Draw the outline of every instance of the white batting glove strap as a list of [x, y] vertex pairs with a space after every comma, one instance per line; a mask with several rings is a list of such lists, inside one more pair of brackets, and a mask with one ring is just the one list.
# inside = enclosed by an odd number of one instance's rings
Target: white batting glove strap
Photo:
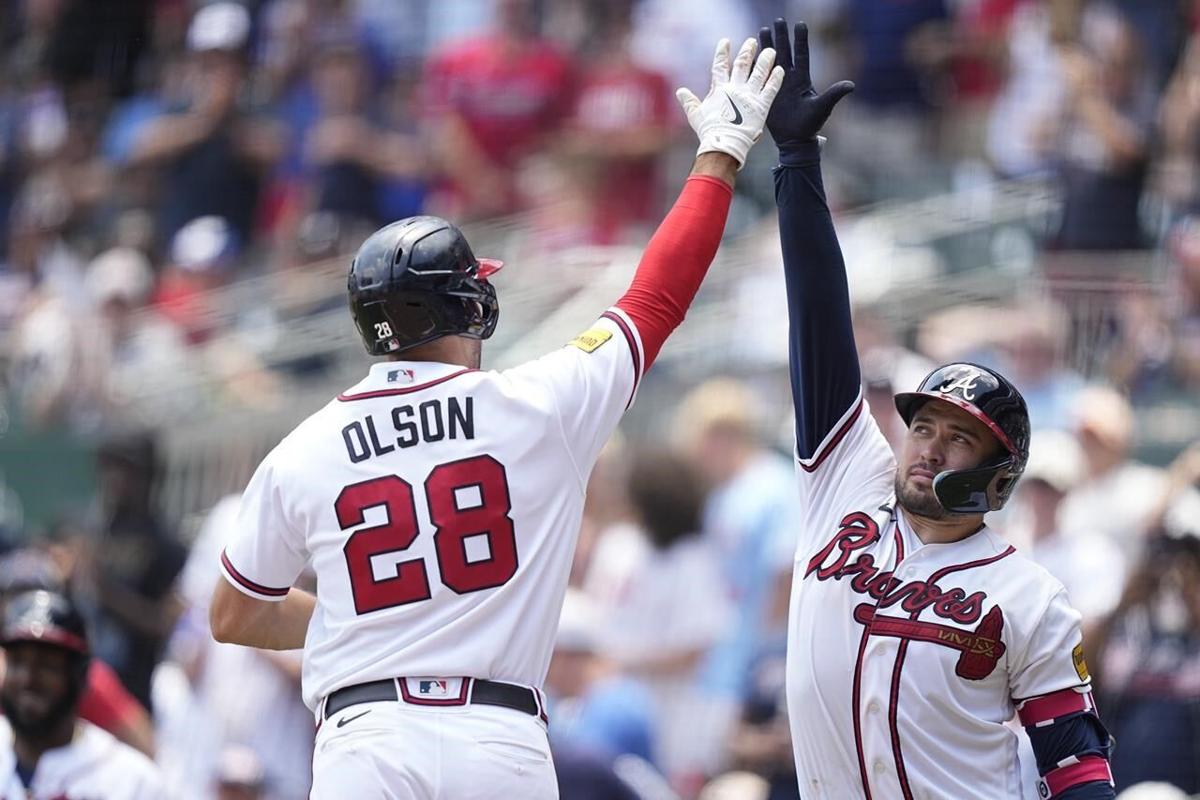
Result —
[[783, 82], [784, 69], [774, 66], [775, 50], [766, 48], [755, 58], [757, 41], [748, 37], [731, 63], [730, 57], [731, 45], [727, 38], [718, 43], [712, 66], [712, 86], [703, 101], [686, 88], [677, 89], [676, 95], [686, 114], [689, 123], [700, 139], [697, 155], [707, 152], [723, 152], [735, 158], [741, 167], [745, 163], [749, 150], [762, 133], [768, 112]]

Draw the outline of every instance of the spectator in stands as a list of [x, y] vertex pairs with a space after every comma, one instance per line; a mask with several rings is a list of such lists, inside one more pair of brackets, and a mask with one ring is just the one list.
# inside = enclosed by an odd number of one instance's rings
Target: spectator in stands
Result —
[[[156, 699], [162, 698], [163, 737], [162, 744], [164, 769], [178, 785], [195, 788], [197, 798], [206, 796], [202, 789], [220, 781], [230, 766], [240, 764], [246, 776], [252, 759], [258, 769], [258, 784], [269, 786], [271, 800], [305, 800], [310, 786], [314, 719], [300, 697], [301, 653], [266, 651], [215, 642], [208, 631], [208, 604], [219, 573], [220, 553], [236, 523], [240, 494], [223, 497], [207, 514], [180, 577], [179, 592], [185, 607], [168, 649], [169, 662], [155, 677]], [[262, 725], [264, 719], [272, 719], [272, 725]]]
[[1194, 33], [1168, 86], [1160, 108], [1160, 123], [1162, 138], [1161, 189], [1175, 211], [1183, 213], [1200, 211], [1200, 33]]
[[664, 772], [681, 793], [690, 794], [718, 767], [736, 705], [704, 688], [701, 669], [713, 646], [725, 636], [731, 612], [715, 552], [701, 533], [704, 499], [703, 478], [691, 461], [667, 451], [647, 452], [633, 459], [629, 477], [629, 493], [644, 536], [629, 543], [626, 574], [610, 576], [619, 583], [605, 593], [615, 604], [600, 609], [609, 621], [605, 651], [625, 672], [643, 680], [651, 690], [662, 716], [655, 751]]
[[1191, 213], [1176, 222], [1168, 233], [1166, 247], [1171, 273], [1165, 282], [1156, 282], [1142, 289], [1122, 292], [1117, 305], [1115, 340], [1106, 365], [1110, 379], [1128, 392], [1135, 403], [1148, 404], [1163, 400], [1190, 403], [1200, 385], [1200, 213]]
[[793, 466], [788, 460], [766, 449], [761, 426], [764, 415], [749, 387], [731, 378], [714, 378], [695, 388], [683, 399], [674, 416], [675, 441], [692, 464], [696, 466], [710, 490], [704, 512], [704, 533], [721, 566], [724, 584], [731, 591], [736, 619], [713, 651], [705, 668], [706, 685], [713, 691], [727, 695], [739, 705], [745, 696], [751, 661], [768, 640], [784, 636], [796, 537], [794, 526], [797, 518]]
[[537, 34], [537, 21], [532, 0], [495, 0], [497, 24], [492, 32], [434, 54], [426, 65], [422, 106], [427, 116], [428, 139], [436, 151], [438, 166], [446, 176], [438, 202], [442, 214], [459, 219], [515, 212], [524, 206], [516, 181], [523, 159], [546, 148], [568, 112], [569, 59]]
[[635, 64], [630, 49], [632, 3], [628, 0], [591, 4], [597, 17], [593, 22], [592, 47], [573, 93], [575, 101], [559, 144], [570, 179], [571, 191], [585, 195], [584, 223], [592, 228], [588, 240], [601, 244], [627, 241], [632, 233], [641, 234], [661, 216], [659, 160], [671, 141], [672, 125], [675, 119], [671, 91], [664, 76]]
[[1065, 193], [1062, 220], [1051, 244], [1062, 250], [1123, 250], [1144, 248], [1148, 243], [1139, 216], [1139, 206], [1147, 172], [1150, 133], [1155, 111], [1155, 94], [1146, 72], [1136, 33], [1127, 20], [1108, 5], [1091, 5], [1082, 18], [1078, 42], [1060, 47], [1060, 59], [1067, 86], [1065, 101], [1052, 119], [1046, 121], [1052, 142], [1050, 148], [1059, 162], [1058, 175]]
[[181, 363], [186, 345], [180, 330], [146, 306], [156, 278], [148, 260], [140, 251], [126, 247], [114, 247], [97, 256], [88, 266], [86, 284], [98, 314], [98, 327], [90, 332], [92, 356], [102, 363], [105, 374], [105, 411], [110, 417], [112, 409], [122, 407], [137, 395], [154, 389]]
[[593, 601], [578, 589], [569, 589], [564, 601], [552, 659], [546, 681], [550, 716], [554, 721], [551, 736], [555, 746], [590, 752], [611, 758], [624, 754], [634, 755], [651, 764], [655, 762], [653, 750], [655, 710], [653, 698], [645, 686], [621, 673], [617, 665], [600, 652], [604, 623]]
[[590, 597], [603, 606], [610, 606], [618, 598], [604, 594], [620, 584], [630, 554], [637, 552], [637, 546], [628, 543], [640, 541], [641, 536], [628, 493], [628, 445], [618, 430], [605, 445], [588, 479], [580, 537], [576, 547], [569, 585], [582, 588]]
[[998, 355], [1003, 362], [1004, 373], [1020, 387], [1027, 404], [1033, 429], [1068, 429], [1072, 423], [1071, 416], [1080, 403], [1080, 394], [1085, 387], [1084, 379], [1064, 363], [1069, 340], [1069, 322], [1065, 309], [1049, 304], [1026, 304], [1006, 312], [1003, 331], [999, 332]]
[[150, 681], [179, 611], [173, 588], [187, 553], [155, 507], [155, 490], [162, 472], [156, 438], [148, 433], [114, 435], [100, 445], [96, 459], [99, 487], [97, 507], [99, 534], [83, 566], [91, 595], [95, 654], [114, 667], [129, 691], [147, 708], [151, 707]]
[[242, 244], [236, 232], [226, 219], [215, 216], [207, 216], [191, 220], [177, 231], [171, 243], [168, 261], [154, 291], [153, 303], [158, 313], [175, 326], [188, 344], [198, 344], [209, 340], [216, 332], [217, 321], [210, 292], [229, 280], [241, 254]]
[[[1151, 521], [1151, 529], [1142, 558], [1133, 571], [1119, 605], [1093, 638], [1099, 704], [1105, 709], [1105, 720], [1121, 746], [1113, 750], [1112, 768], [1118, 789], [1144, 781], [1166, 781], [1192, 795], [1200, 791], [1200, 722], [1195, 711], [1200, 705], [1200, 531], [1197, 527], [1198, 504], [1194, 497], [1180, 514], [1164, 514]], [[1200, 481], [1200, 448], [1193, 446], [1173, 464], [1167, 489], [1156, 498], [1159, 509], [1175, 507], [1184, 492]]]
[[864, 306], [857, 306], [852, 313], [855, 339], [861, 365], [865, 395], [872, 415], [880, 429], [894, 448], [898, 447], [907, 430], [895, 407], [892, 399], [898, 387], [918, 385], [934, 366], [930, 360], [902, 345], [891, 321], [877, 310]]
[[1077, 37], [1079, 3], [1074, 0], [1018, 0], [1007, 34], [1007, 80], [992, 106], [986, 138], [986, 147], [994, 169], [1002, 176], [1012, 178], [1046, 174], [1052, 169], [1050, 154], [1046, 152], [1047, 122], [1065, 101], [1067, 85], [1058, 49], [1061, 44]]
[[200, 7], [190, 23], [186, 40], [190, 55], [184, 89], [187, 96], [182, 106], [144, 123], [134, 136], [128, 162], [131, 166], [154, 165], [160, 170], [159, 235], [166, 242], [188, 221], [207, 215], [218, 215], [228, 220], [243, 242], [252, 236], [263, 170], [278, 160], [283, 141], [276, 127], [253, 115], [240, 104], [246, 85], [246, 51], [250, 29], [250, 17], [243, 5], [225, 0]]
[[[309, 174], [310, 208], [319, 211], [329, 211], [350, 219], [378, 225], [394, 217], [385, 217], [384, 196], [389, 183], [414, 181], [423, 175], [428, 160], [417, 138], [388, 130], [377, 116], [382, 109], [373, 110], [368, 103], [373, 94], [369, 74], [353, 38], [345, 33], [331, 32], [318, 42], [311, 73], [318, 111], [317, 119], [303, 134], [302, 146], [305, 168]], [[419, 207], [400, 210], [402, 216], [418, 213]]]
[[[915, 191], [920, 181], [929, 181], [932, 166], [937, 164], [930, 147], [935, 127], [934, 109], [942, 104], [952, 51], [949, 10], [945, 0], [909, 0], [900, 4], [883, 0], [848, 0], [842, 4], [842, 23], [847, 33], [856, 88], [837, 138], [838, 150], [862, 185], [866, 200]], [[887, 130], [887, 136], [878, 136], [879, 130]]]
[[1136, 558], [1142, 547], [1141, 537], [1148, 527], [1164, 487], [1165, 476], [1162, 470], [1131, 460], [1135, 419], [1128, 401], [1115, 390], [1097, 386], [1086, 390], [1078, 397], [1074, 431], [1083, 454], [1083, 473], [1081, 481], [1065, 496], [1059, 514], [1066, 531], [1087, 531], [1089, 537], [1106, 537], [1118, 545], [1128, 559]]
[[1105, 535], [1087, 528], [1064, 528], [1072, 522], [1061, 513], [1062, 500], [1082, 479], [1083, 463], [1079, 445], [1072, 434], [1058, 430], [1041, 430], [1033, 432], [1029, 460], [1017, 491], [1006, 527], [1006, 535], [1027, 555], [1061, 581], [1067, 590], [1073, 607], [1083, 615], [1085, 629], [1110, 612], [1121, 596], [1125, 578], [1125, 558], [1120, 548]]
[[750, 671], [750, 690], [742, 707], [739, 721], [730, 742], [731, 759], [735, 768], [753, 772], [765, 780], [768, 786], [762, 800], [800, 800], [791, 737], [787, 719], [784, 681], [786, 673], [786, 643], [778, 642], [758, 653]]

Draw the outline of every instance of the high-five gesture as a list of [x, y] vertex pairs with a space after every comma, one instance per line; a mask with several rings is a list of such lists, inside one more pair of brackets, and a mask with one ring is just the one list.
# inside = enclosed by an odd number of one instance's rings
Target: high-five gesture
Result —
[[837, 103], [855, 88], [851, 81], [840, 81], [818, 95], [810, 76], [808, 33], [806, 23], [800, 22], [795, 24], [794, 50], [789, 38], [786, 20], [776, 19], [773, 30], [764, 26], [760, 31], [759, 40], [763, 48], [774, 48], [777, 53], [777, 62], [785, 74], [778, 100], [773, 106], [767, 119], [767, 126], [780, 150], [814, 140]]
[[784, 70], [774, 66], [776, 54], [772, 48], [765, 48], [755, 60], [757, 44], [753, 38], [747, 38], [730, 65], [731, 44], [727, 38], [718, 43], [712, 66], [712, 84], [703, 102], [687, 88], [678, 88], [676, 95], [701, 142], [697, 154], [716, 151], [731, 155], [742, 166], [751, 147], [761, 134], [770, 108], [784, 80]]

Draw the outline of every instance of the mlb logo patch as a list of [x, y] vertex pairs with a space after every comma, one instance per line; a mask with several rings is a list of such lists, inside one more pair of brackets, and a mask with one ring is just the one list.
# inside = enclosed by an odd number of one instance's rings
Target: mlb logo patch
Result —
[[448, 682], [445, 680], [420, 680], [418, 684], [418, 693], [422, 695], [431, 696], [446, 696], [448, 693]]
[[398, 369], [389, 371], [387, 379], [388, 383], [412, 384], [415, 379], [415, 372], [411, 369]]

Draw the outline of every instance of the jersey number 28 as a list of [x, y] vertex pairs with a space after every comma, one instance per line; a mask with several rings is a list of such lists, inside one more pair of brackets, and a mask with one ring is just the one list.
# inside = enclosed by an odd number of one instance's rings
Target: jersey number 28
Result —
[[[518, 564], [508, 485], [504, 466], [490, 456], [478, 456], [436, 466], [423, 484], [430, 519], [435, 527], [434, 541], [441, 582], [459, 595], [504, 585], [515, 574]], [[371, 562], [373, 557], [409, 549], [418, 536], [419, 529], [412, 485], [394, 474], [346, 486], [335, 501], [336, 516], [343, 531], [363, 524], [365, 509], [383, 505], [387, 516], [386, 523], [354, 531], [343, 547], [357, 614], [362, 614], [428, 599], [432, 596], [425, 559], [417, 558], [395, 563], [395, 576], [376, 579]], [[486, 558], [468, 559], [467, 539], [485, 537], [488, 553]]]

